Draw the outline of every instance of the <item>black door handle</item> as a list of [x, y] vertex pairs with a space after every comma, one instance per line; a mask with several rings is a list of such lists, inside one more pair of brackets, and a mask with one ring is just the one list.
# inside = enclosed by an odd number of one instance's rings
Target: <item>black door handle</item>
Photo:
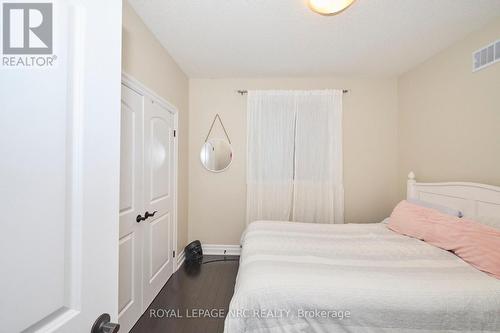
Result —
[[147, 218], [147, 216], [143, 217], [141, 215], [137, 215], [136, 220], [137, 223], [139, 223], [146, 220]]
[[152, 212], [154, 213], [149, 213], [147, 210], [145, 213], [145, 217], [146, 219], [150, 217], [152, 217], [158, 212], [156, 211]]
[[91, 329], [91, 333], [116, 333], [120, 330], [120, 325], [115, 323], [110, 322], [110, 315], [106, 313], [98, 317], [98, 318], [94, 323]]

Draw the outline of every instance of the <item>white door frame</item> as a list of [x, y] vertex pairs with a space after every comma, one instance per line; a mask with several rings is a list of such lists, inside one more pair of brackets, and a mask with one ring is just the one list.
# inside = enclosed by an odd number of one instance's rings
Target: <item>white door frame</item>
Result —
[[177, 259], [179, 254], [177, 248], [177, 241], [178, 237], [177, 233], [178, 229], [178, 156], [178, 139], [179, 135], [178, 124], [178, 109], [155, 92], [126, 72], [122, 72], [122, 83], [131, 89], [142, 95], [146, 95], [152, 98], [174, 116], [174, 127], [176, 132], [176, 136], [174, 140], [174, 190], [173, 225], [173, 249], [175, 252], [175, 256], [172, 261], [173, 263], [173, 270], [174, 274], [178, 270]]

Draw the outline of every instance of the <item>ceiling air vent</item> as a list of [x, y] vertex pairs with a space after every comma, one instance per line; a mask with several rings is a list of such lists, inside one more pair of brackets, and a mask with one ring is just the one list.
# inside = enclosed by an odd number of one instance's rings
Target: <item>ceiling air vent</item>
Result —
[[473, 72], [480, 70], [493, 64], [500, 61], [500, 40], [499, 40], [473, 53]]

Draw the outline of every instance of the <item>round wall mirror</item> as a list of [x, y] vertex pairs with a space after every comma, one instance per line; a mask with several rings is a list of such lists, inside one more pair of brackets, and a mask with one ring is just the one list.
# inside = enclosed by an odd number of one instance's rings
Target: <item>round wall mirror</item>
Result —
[[209, 139], [203, 146], [201, 150], [200, 157], [202, 163], [205, 168], [210, 171], [215, 172], [221, 172], [228, 168], [232, 161], [233, 156], [232, 151], [231, 145], [225, 140], [221, 139]]

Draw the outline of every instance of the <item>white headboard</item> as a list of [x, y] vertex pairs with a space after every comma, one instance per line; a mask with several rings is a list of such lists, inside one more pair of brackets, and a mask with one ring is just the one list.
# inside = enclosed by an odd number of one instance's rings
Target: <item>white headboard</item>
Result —
[[500, 221], [500, 187], [475, 183], [461, 182], [429, 183], [418, 183], [415, 178], [415, 174], [412, 172], [408, 175], [407, 192], [407, 198], [413, 198], [457, 209], [463, 213], [464, 217], [484, 221]]

